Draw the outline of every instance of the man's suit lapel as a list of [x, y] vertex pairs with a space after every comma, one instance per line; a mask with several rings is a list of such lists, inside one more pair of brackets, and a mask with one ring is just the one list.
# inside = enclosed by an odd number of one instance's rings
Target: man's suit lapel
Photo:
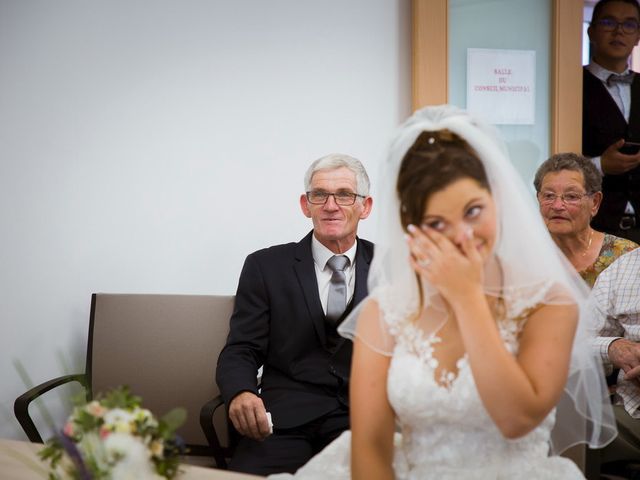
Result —
[[[368, 295], [367, 281], [369, 268], [372, 258], [372, 252], [365, 246], [363, 242], [359, 242], [356, 254], [356, 275], [353, 298], [350, 304], [349, 312], [345, 312], [345, 318], [354, 306], [357, 305]], [[350, 365], [350, 361], [352, 345], [351, 341], [341, 337], [334, 354], [332, 360], [339, 364]], [[333, 373], [348, 379], [348, 371], [345, 372], [333, 371]]]
[[[640, 74], [636, 72], [631, 88], [631, 102], [630, 113], [627, 136], [626, 140], [634, 142], [640, 142], [640, 108], [638, 108], [638, 103], [637, 99], [640, 98]], [[636, 102], [632, 101], [636, 98]]]
[[326, 345], [326, 334], [324, 326], [324, 313], [319, 299], [318, 288], [313, 257], [311, 249], [311, 232], [298, 243], [295, 250], [296, 263], [294, 267], [309, 313], [310, 318], [318, 335], [323, 345]]
[[366, 297], [368, 293], [367, 284], [368, 273], [371, 260], [371, 255], [363, 245], [359, 243], [356, 253], [356, 275], [353, 299], [353, 304], [356, 305]]

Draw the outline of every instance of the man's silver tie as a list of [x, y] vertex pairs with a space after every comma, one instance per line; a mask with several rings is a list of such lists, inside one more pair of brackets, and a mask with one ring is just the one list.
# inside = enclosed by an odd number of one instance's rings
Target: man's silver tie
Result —
[[334, 255], [328, 260], [327, 264], [333, 272], [330, 282], [329, 287], [326, 318], [332, 322], [336, 322], [342, 315], [346, 309], [347, 299], [347, 286], [345, 270], [349, 263], [348, 257], [341, 255]]

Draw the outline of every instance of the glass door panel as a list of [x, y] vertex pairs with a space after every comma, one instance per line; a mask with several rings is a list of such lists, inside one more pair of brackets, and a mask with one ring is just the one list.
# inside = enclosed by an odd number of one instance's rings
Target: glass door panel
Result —
[[448, 76], [449, 102], [463, 108], [467, 108], [467, 49], [474, 48], [535, 51], [535, 106], [534, 123], [526, 125], [497, 125], [505, 140], [515, 167], [533, 192], [532, 182], [535, 171], [540, 163], [549, 156], [550, 134], [550, 90], [552, 7], [550, 0], [449, 0], [449, 34], [448, 43], [449, 47]]

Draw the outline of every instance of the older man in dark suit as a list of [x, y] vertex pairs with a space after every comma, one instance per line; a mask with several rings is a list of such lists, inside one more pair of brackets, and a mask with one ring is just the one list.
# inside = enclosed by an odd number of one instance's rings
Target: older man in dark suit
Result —
[[[336, 328], [349, 311], [367, 295], [367, 274], [374, 250], [371, 243], [356, 236], [359, 221], [368, 217], [372, 206], [367, 173], [359, 160], [345, 155], [333, 154], [314, 161], [305, 175], [305, 193], [300, 196], [301, 211], [313, 221], [313, 230], [299, 242], [274, 246], [253, 253], [247, 257], [240, 278], [227, 343], [218, 360], [217, 380], [234, 427], [243, 435], [230, 465], [232, 470], [263, 475], [281, 472], [294, 472], [349, 426], [348, 407], [348, 387], [352, 342], [338, 336]], [[261, 385], [257, 386], [256, 373], [261, 364], [264, 368]]]

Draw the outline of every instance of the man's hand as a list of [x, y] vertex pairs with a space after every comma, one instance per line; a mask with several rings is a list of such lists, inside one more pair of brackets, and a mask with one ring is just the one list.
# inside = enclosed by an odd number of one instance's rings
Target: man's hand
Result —
[[625, 380], [631, 380], [640, 386], [640, 343], [621, 338], [612, 342], [609, 346], [608, 351], [609, 359], [614, 366], [621, 369], [625, 372]]
[[266, 415], [266, 411], [262, 400], [258, 396], [251, 392], [242, 392], [233, 398], [229, 406], [229, 416], [234, 426], [239, 433], [250, 438], [261, 441], [265, 439], [270, 433], [269, 423]]
[[640, 164], [640, 153], [630, 155], [621, 153], [619, 150], [625, 143], [624, 139], [620, 139], [608, 147], [601, 155], [601, 166], [603, 173], [615, 175], [622, 174], [634, 168]]

